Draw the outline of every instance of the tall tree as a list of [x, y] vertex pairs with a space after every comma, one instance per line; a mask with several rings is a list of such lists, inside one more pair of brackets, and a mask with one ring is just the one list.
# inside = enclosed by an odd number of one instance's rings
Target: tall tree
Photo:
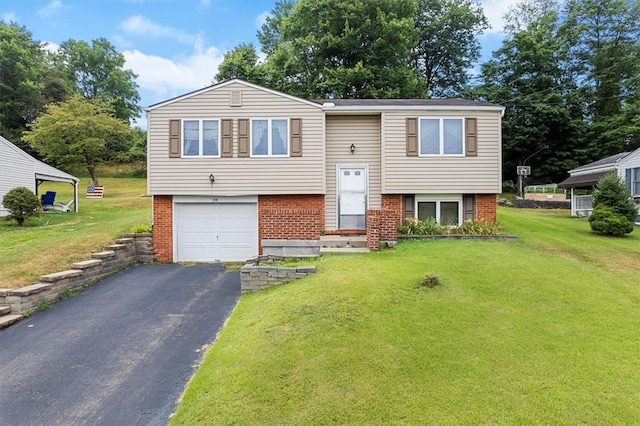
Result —
[[571, 44], [571, 70], [581, 82], [581, 87], [588, 107], [586, 119], [589, 126], [589, 141], [594, 157], [602, 157], [640, 147], [640, 129], [633, 121], [640, 110], [640, 91], [638, 85], [640, 70], [640, 3], [636, 0], [567, 0], [566, 19], [563, 29]]
[[471, 0], [418, 0], [418, 6], [415, 18], [415, 25], [418, 31], [418, 42], [414, 50], [414, 65], [421, 73], [428, 97], [435, 97], [458, 96], [469, 81], [469, 71], [480, 56], [480, 45], [477, 38], [489, 25], [480, 6]]
[[24, 140], [40, 153], [44, 160], [68, 169], [86, 167], [95, 185], [99, 184], [96, 172], [96, 166], [103, 162], [105, 158], [114, 155], [114, 149], [121, 147], [128, 150], [132, 136], [130, 126], [121, 120], [113, 117], [112, 106], [104, 101], [96, 100], [87, 100], [80, 94], [75, 94], [66, 102], [59, 104], [50, 104], [43, 115], [37, 118], [24, 135]]
[[391, 2], [384, 0], [301, 0], [296, 3], [288, 2], [277, 2], [273, 16], [263, 26], [258, 36], [268, 56], [265, 65], [268, 85], [302, 97], [368, 98], [413, 97], [424, 95], [417, 73], [409, 64], [411, 49], [415, 46], [417, 34], [413, 22], [417, 4], [411, 0], [398, 0]]
[[214, 83], [236, 78], [251, 82], [257, 84], [263, 84], [264, 76], [264, 72], [263, 67], [259, 66], [258, 62], [259, 58], [255, 47], [252, 43], [247, 44], [243, 43], [235, 47], [232, 51], [225, 53], [222, 64], [218, 67], [218, 72], [214, 78]]
[[76, 90], [88, 99], [97, 99], [109, 102], [113, 105], [113, 112], [114, 116], [124, 121], [129, 122], [140, 114], [141, 109], [138, 103], [140, 99], [137, 89], [136, 76], [131, 70], [125, 68], [125, 59], [107, 39], [100, 38], [92, 41], [90, 45], [84, 41], [69, 40], [62, 43], [59, 48], [57, 55], [57, 61], [60, 69], [65, 71], [70, 79], [74, 82]]
[[15, 23], [6, 23], [0, 20], [0, 133], [5, 137], [15, 143], [22, 146], [21, 141], [22, 133], [27, 127], [42, 111], [46, 102], [44, 77], [48, 75], [46, 58], [41, 43], [33, 39], [31, 32]]
[[562, 40], [558, 35], [559, 18], [555, 11], [541, 11], [541, 15], [530, 22], [524, 30], [520, 30], [508, 36], [491, 60], [482, 65], [481, 83], [475, 91], [475, 96], [506, 106], [506, 111], [503, 120], [503, 178], [507, 180], [514, 179], [517, 165], [532, 165], [532, 178], [539, 182], [556, 182], [566, 177], [566, 171], [577, 166], [589, 156], [585, 151], [581, 134], [582, 122], [582, 112], [579, 101], [574, 100], [575, 92], [564, 71], [566, 49]]

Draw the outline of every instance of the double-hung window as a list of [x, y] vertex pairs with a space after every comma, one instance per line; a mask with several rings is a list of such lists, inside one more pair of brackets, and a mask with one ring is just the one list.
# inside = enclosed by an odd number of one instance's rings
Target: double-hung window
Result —
[[449, 199], [445, 198], [440, 199], [436, 198], [423, 198], [417, 197], [417, 219], [422, 221], [430, 219], [434, 219], [438, 223], [442, 225], [460, 225], [461, 209], [461, 200], [454, 198]]
[[182, 149], [183, 157], [206, 156], [219, 156], [220, 150], [220, 129], [219, 120], [215, 119], [201, 119], [197, 120], [183, 120]]
[[446, 155], [459, 156], [464, 155], [464, 122], [463, 118], [435, 118], [425, 117], [419, 119], [419, 140], [420, 144], [419, 151], [420, 156]]
[[251, 156], [289, 156], [289, 123], [288, 119], [251, 119]]
[[634, 168], [631, 172], [631, 179], [632, 177], [631, 186], [631, 195], [635, 197], [640, 197], [640, 168]]

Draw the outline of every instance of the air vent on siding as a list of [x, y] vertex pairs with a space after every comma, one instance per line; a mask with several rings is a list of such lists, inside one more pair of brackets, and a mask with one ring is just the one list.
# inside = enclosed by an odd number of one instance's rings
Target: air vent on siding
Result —
[[242, 106], [242, 101], [241, 90], [239, 89], [232, 89], [234, 90], [230, 90], [230, 106], [233, 107], [238, 107]]

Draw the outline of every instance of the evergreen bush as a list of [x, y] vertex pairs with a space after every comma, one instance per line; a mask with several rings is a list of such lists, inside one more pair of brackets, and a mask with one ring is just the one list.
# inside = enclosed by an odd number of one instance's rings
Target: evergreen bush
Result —
[[634, 202], [630, 197], [630, 192], [620, 177], [614, 173], [610, 173], [601, 178], [598, 182], [593, 195], [593, 210], [589, 220], [592, 231], [604, 234], [619, 236], [632, 232], [634, 228], [634, 222], [638, 212]]
[[22, 226], [25, 220], [29, 217], [37, 215], [37, 210], [40, 205], [38, 198], [32, 191], [25, 187], [16, 187], [6, 193], [3, 198], [3, 207], [8, 210], [10, 218], [16, 220], [19, 226]]

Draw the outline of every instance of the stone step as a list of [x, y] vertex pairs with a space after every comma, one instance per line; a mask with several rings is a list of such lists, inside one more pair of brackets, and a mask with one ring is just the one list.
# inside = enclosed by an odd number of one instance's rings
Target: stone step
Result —
[[320, 237], [320, 244], [321, 248], [367, 248], [366, 236], [342, 236], [326, 235]]
[[9, 313], [11, 312], [11, 308], [10, 305], [0, 305], [0, 315], [4, 315]]
[[346, 254], [363, 253], [369, 253], [369, 250], [365, 247], [320, 247], [320, 253], [342, 253]]
[[0, 329], [6, 328], [7, 327], [18, 321], [23, 318], [22, 315], [14, 314], [8, 314], [0, 316]]

